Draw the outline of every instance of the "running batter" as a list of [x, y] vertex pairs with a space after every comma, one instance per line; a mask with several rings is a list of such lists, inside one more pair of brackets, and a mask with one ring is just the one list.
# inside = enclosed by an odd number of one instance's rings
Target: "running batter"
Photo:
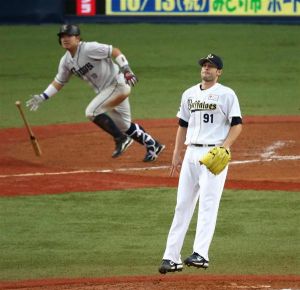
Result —
[[[188, 89], [183, 93], [180, 108], [178, 113], [179, 123], [176, 137], [170, 174], [173, 175], [175, 171], [180, 172], [175, 213], [168, 237], [166, 246], [159, 272], [163, 274], [170, 272], [182, 271], [183, 265], [180, 254], [187, 231], [197, 203], [199, 201], [198, 219], [192, 255], [183, 260], [185, 265], [200, 268], [209, 268], [209, 249], [214, 233], [220, 201], [227, 173], [228, 166], [218, 175], [212, 174], [204, 164], [200, 164], [199, 160], [213, 147], [222, 146], [229, 150], [241, 132], [242, 128], [242, 119], [238, 99], [234, 91], [228, 87], [221, 85], [218, 80], [222, 73], [223, 63], [220, 57], [214, 54], [210, 54], [199, 60], [202, 82]], [[184, 143], [187, 147], [183, 161], [180, 154], [184, 148]]]
[[[62, 89], [72, 75], [74, 75], [86, 81], [94, 90], [96, 95], [87, 107], [85, 113], [87, 118], [109, 134], [114, 138], [116, 146], [112, 155], [113, 159], [119, 156], [131, 145], [134, 140], [146, 147], [146, 154], [143, 161], [148, 162], [156, 160], [159, 154], [164, 150], [165, 146], [161, 144], [145, 131], [142, 126], [131, 121], [131, 112], [128, 97], [131, 91], [131, 87], [137, 83], [138, 79], [132, 71], [126, 58], [119, 49], [107, 44], [103, 44], [96, 42], [85, 42], [81, 41], [79, 27], [75, 25], [62, 25], [58, 34], [59, 44], [67, 51], [61, 59], [59, 65], [58, 72], [54, 80], [42, 94], [34, 95], [26, 104], [32, 111], [36, 111], [42, 102], [46, 101]], [[111, 59], [114, 58], [115, 62]]]

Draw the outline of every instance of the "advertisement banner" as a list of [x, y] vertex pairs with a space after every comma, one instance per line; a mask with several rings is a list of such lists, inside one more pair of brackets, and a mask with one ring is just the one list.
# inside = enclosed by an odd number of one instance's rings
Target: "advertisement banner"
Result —
[[79, 16], [94, 16], [96, 13], [96, 0], [77, 0], [76, 5], [76, 14]]
[[106, 15], [134, 15], [138, 16], [149, 15], [155, 16], [156, 15], [180, 16], [181, 15], [186, 16], [190, 15], [197, 16], [300, 16], [300, 0], [106, 0]]

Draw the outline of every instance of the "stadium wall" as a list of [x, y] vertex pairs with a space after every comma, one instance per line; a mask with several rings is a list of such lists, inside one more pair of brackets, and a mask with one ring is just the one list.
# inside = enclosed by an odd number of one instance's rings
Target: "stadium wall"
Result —
[[[162, 15], [162, 13], [157, 13], [157, 15], [145, 15], [138, 12], [134, 15], [129, 11], [120, 15], [106, 15], [106, 4], [111, 1], [105, 0], [43, 0], [0, 0], [0, 24], [31, 24], [54, 23], [140, 23], [249, 23], [272, 24], [300, 24], [300, 18], [299, 14], [300, 8], [300, 2], [296, 8], [298, 12], [293, 16], [244, 16], [202, 15], [179, 15], [175, 13], [171, 13], [168, 15]], [[78, 14], [78, 6], [80, 1], [85, 5], [89, 2], [94, 2], [94, 14], [86, 16], [83, 14]]]
[[54, 23], [61, 23], [65, 21], [64, 16], [64, 10], [65, 2], [62, 0], [0, 0], [0, 24], [31, 24]]

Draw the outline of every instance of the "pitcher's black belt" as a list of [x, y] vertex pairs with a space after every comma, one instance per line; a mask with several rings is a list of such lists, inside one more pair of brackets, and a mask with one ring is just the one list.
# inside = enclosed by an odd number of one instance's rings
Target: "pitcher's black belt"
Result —
[[214, 147], [217, 145], [213, 144], [191, 144], [192, 146], [201, 147]]

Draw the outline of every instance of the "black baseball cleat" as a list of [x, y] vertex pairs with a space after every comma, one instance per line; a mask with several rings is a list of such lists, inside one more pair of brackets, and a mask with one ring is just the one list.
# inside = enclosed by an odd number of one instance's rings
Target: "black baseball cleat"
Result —
[[209, 262], [202, 257], [202, 256], [195, 252], [193, 254], [184, 260], [184, 264], [188, 266], [194, 266], [194, 267], [207, 269], [209, 266]]
[[161, 264], [158, 270], [162, 274], [166, 274], [168, 272], [178, 272], [182, 271], [183, 267], [183, 265], [182, 263], [178, 264], [170, 260], [163, 259]]
[[129, 137], [125, 136], [120, 138], [115, 138], [116, 147], [114, 153], [113, 151], [112, 158], [114, 158], [119, 157], [132, 143], [133, 141], [134, 140]]
[[158, 157], [159, 154], [165, 149], [165, 145], [161, 144], [160, 145], [157, 141], [156, 144], [154, 148], [154, 152], [153, 150], [148, 150], [143, 160], [144, 162], [148, 162], [155, 161]]

